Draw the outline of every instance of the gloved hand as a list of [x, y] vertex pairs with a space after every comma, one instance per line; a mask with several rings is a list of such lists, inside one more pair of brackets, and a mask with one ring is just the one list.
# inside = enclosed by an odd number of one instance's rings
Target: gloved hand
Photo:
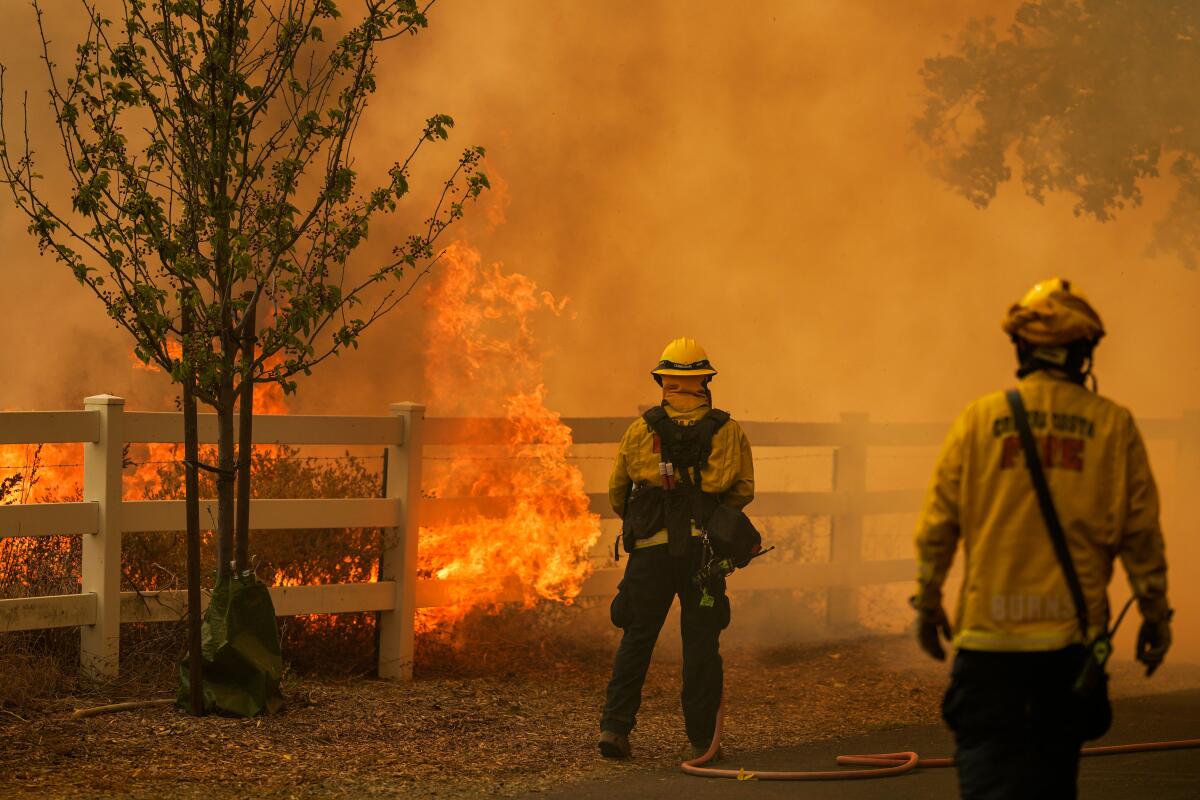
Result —
[[1151, 676], [1164, 659], [1172, 640], [1170, 624], [1173, 612], [1169, 612], [1165, 617], [1155, 621], [1144, 620], [1138, 634], [1135, 654], [1138, 661], [1146, 665], [1146, 677]]
[[917, 638], [919, 646], [933, 658], [939, 661], [944, 661], [946, 656], [943, 646], [940, 640], [939, 635], [949, 641], [952, 637], [951, 627], [943, 608], [939, 605], [936, 610], [918, 609], [917, 626]]

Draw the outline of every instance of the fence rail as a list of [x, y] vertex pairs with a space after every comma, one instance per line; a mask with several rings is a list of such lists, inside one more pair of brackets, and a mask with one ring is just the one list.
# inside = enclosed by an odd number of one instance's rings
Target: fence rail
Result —
[[[134, 593], [120, 591], [121, 535], [130, 532], [184, 530], [184, 501], [126, 501], [121, 497], [124, 444], [182, 441], [181, 413], [125, 412], [123, 399], [103, 395], [86, 398], [83, 411], [0, 413], [0, 444], [83, 443], [83, 502], [0, 506], [0, 538], [19, 536], [80, 535], [83, 539], [81, 593], [73, 595], [0, 600], [0, 631], [79, 626], [81, 630], [81, 669], [92, 678], [109, 678], [118, 672], [120, 624], [129, 622], [177, 620], [187, 614], [186, 591]], [[270, 589], [279, 615], [380, 611], [380, 676], [395, 678], [411, 677], [414, 609], [424, 597], [418, 597], [415, 565], [423, 406], [401, 402], [385, 417], [257, 416], [253, 438], [257, 444], [387, 445], [392, 466], [385, 498], [252, 500], [249, 521], [255, 530], [371, 527], [384, 529], [384, 575], [375, 583], [274, 587]], [[200, 442], [216, 441], [215, 415], [199, 415]], [[215, 501], [205, 500], [200, 513], [215, 515]]]
[[[256, 416], [253, 436], [256, 444], [373, 445], [388, 447], [388, 479], [384, 498], [252, 500], [250, 525], [254, 530], [384, 528], [383, 572], [378, 582], [271, 587], [278, 615], [380, 612], [380, 676], [394, 678], [411, 677], [414, 610], [446, 604], [453, 593], [447, 582], [416, 578], [417, 528], [508, 514], [512, 501], [507, 498], [421, 498], [422, 460], [425, 446], [456, 447], [505, 444], [517, 427], [500, 419], [425, 418], [422, 405], [402, 402], [381, 417]], [[120, 592], [121, 534], [184, 529], [183, 501], [124, 501], [121, 496], [122, 454], [125, 443], [170, 443], [182, 440], [182, 417], [179, 413], [125, 412], [122, 399], [103, 395], [86, 398], [84, 411], [0, 412], [0, 444], [83, 443], [83, 502], [0, 506], [0, 538], [77, 534], [83, 538], [82, 591], [78, 594], [0, 600], [0, 632], [78, 626], [81, 631], [81, 668], [94, 678], [112, 677], [117, 669], [120, 624], [178, 620], [187, 614], [186, 591]], [[911, 580], [916, 570], [912, 559], [866, 560], [862, 552], [864, 520], [868, 515], [917, 511], [922, 492], [911, 490], [867, 491], [867, 458], [871, 447], [928, 447], [940, 444], [947, 425], [940, 423], [879, 423], [862, 414], [843, 414], [839, 422], [746, 422], [741, 424], [758, 451], [768, 447], [830, 448], [832, 455], [832, 488], [828, 491], [760, 492], [750, 510], [755, 517], [823, 516], [831, 519], [830, 560], [823, 563], [760, 563], [737, 578], [741, 590], [823, 588], [828, 592], [828, 623], [835, 628], [856, 621], [858, 590], [863, 586]], [[1200, 481], [1200, 411], [1191, 411], [1176, 419], [1149, 419], [1138, 423], [1147, 438], [1176, 440], [1182, 480]], [[564, 418], [577, 445], [615, 445], [629, 425], [629, 418]], [[584, 596], [612, 596], [621, 575], [617, 568], [596, 569], [582, 588]], [[591, 510], [603, 519], [615, 519], [605, 493], [589, 494]], [[216, 417], [200, 415], [200, 441], [216, 441]], [[215, 514], [215, 501], [202, 501], [201, 513]]]

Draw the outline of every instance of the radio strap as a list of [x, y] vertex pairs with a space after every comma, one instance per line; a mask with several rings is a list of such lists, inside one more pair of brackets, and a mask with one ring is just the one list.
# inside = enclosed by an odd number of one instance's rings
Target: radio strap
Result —
[[1022, 445], [1026, 462], [1035, 490], [1040, 510], [1070, 591], [1075, 606], [1077, 618], [1085, 643], [1088, 639], [1088, 614], [1084, 596], [1045, 475], [1036, 442], [1031, 431], [1025, 406], [1018, 390], [1012, 389], [1005, 393]]

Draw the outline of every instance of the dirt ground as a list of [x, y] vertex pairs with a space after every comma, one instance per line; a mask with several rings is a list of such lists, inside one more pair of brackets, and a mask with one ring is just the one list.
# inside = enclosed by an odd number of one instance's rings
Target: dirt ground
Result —
[[[296, 798], [509, 796], [630, 770], [671, 769], [685, 741], [678, 705], [680, 682], [677, 654], [666, 646], [651, 669], [634, 738], [635, 758], [626, 764], [600, 760], [594, 745], [611, 655], [609, 647], [543, 646], [536, 648], [497, 647], [472, 674], [440, 676], [427, 669], [412, 682], [295, 680], [286, 687], [290, 703], [282, 715], [262, 719], [192, 718], [169, 706], [79, 720], [68, 719], [71, 708], [96, 702], [69, 698], [50, 703], [28, 719], [9, 711], [0, 715], [0, 796], [51, 798], [136, 797], [220, 798], [245, 797]], [[947, 667], [921, 658], [907, 637], [892, 636], [783, 647], [725, 648], [728, 713], [726, 751], [747, 752], [936, 721]], [[1155, 690], [1197, 684], [1197, 670], [1166, 670]], [[1115, 694], [1146, 691], [1131, 668], [1117, 667]]]

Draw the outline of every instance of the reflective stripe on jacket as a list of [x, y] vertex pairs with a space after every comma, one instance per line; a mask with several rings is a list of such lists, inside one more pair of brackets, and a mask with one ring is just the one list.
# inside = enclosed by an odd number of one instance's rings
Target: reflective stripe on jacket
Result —
[[[718, 430], [712, 441], [712, 451], [701, 472], [701, 487], [703, 491], [719, 495], [721, 503], [740, 509], [752, 501], [754, 494], [753, 464], [750, 444], [739, 425], [732, 418]], [[609, 501], [618, 516], [623, 516], [625, 500], [631, 483], [663, 485], [659, 471], [660, 455], [654, 451], [654, 433], [640, 416], [629, 427], [622, 438], [609, 483]], [[683, 424], [693, 424], [710, 411], [707, 405], [688, 412], [679, 412], [667, 404], [666, 409], [672, 419]]]
[[[957, 609], [955, 645], [968, 649], [990, 651], [1054, 650], [1082, 640], [1071, 596], [1042, 517], [1020, 443], [1004, 393], [999, 391], [971, 403], [955, 422], [943, 446], [917, 528], [918, 606], [931, 609], [941, 602], [941, 589], [961, 537], [965, 556], [964, 577]], [[1157, 492], [1141, 437], [1129, 411], [1073, 383], [1039, 371], [1018, 384], [1042, 458], [1045, 472], [1088, 606], [1090, 636], [1108, 623], [1107, 589], [1115, 556], [1121, 558], [1145, 618], [1154, 619], [1166, 614], [1166, 566]]]

